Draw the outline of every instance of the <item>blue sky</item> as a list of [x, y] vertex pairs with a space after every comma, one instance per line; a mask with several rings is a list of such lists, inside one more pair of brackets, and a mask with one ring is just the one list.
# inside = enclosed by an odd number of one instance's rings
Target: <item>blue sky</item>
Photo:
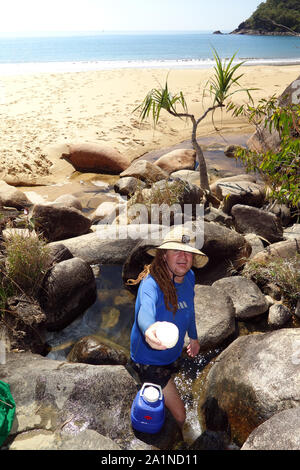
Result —
[[224, 31], [231, 30], [238, 26], [243, 20], [247, 19], [261, 2], [261, 0], [6, 0], [2, 1], [0, 19], [0, 33], [30, 33], [64, 31], [150, 31], [182, 30], [189, 31], [214, 30], [219, 29]]

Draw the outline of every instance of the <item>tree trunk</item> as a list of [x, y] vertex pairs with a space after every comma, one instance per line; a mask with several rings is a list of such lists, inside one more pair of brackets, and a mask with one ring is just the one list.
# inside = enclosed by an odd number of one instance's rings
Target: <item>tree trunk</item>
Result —
[[199, 165], [200, 187], [204, 190], [210, 191], [208, 176], [206, 163], [205, 160], [202, 149], [197, 140], [196, 132], [197, 130], [197, 123], [195, 119], [193, 117], [192, 122], [193, 122], [192, 139], [192, 143], [193, 147], [196, 152], [196, 154], [199, 164]]

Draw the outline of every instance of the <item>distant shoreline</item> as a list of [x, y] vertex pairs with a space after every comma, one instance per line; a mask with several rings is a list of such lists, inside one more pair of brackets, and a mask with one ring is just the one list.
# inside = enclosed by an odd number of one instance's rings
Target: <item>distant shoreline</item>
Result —
[[[187, 60], [168, 60], [138, 61], [131, 60], [121, 61], [89, 61], [67, 62], [11, 63], [0, 63], [0, 76], [27, 75], [45, 73], [51, 74], [85, 72], [117, 70], [120, 69], [162, 69], [179, 70], [184, 69], [189, 70], [202, 69], [200, 70], [213, 68], [215, 64], [214, 60], [195, 60], [197, 59]], [[263, 59], [239, 58], [232, 63], [244, 62], [244, 66], [254, 67], [255, 66], [289, 66], [300, 65], [300, 59]]]

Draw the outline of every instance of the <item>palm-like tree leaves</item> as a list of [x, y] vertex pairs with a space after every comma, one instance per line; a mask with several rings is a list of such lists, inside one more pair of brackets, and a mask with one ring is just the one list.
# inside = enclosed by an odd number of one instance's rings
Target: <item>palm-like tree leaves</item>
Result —
[[[188, 113], [185, 99], [182, 92], [172, 95], [169, 90], [167, 80], [164, 87], [154, 88], [149, 92], [141, 104], [135, 108], [135, 111], [139, 110], [141, 120], [147, 119], [151, 114], [155, 126], [158, 122], [162, 108], [172, 115], [181, 118], [185, 117], [190, 119], [192, 123], [192, 132], [191, 141], [196, 152], [199, 163], [200, 185], [206, 191], [210, 191], [208, 178], [206, 164], [202, 149], [197, 140], [197, 128], [200, 122], [206, 117], [208, 113], [212, 113], [218, 108], [224, 106], [224, 101], [237, 91], [243, 91], [239, 88], [238, 90], [232, 90], [234, 85], [240, 86], [238, 82], [242, 75], [236, 76], [236, 72], [243, 63], [233, 64], [235, 53], [227, 64], [222, 62], [214, 49], [214, 55], [216, 64], [214, 68], [214, 77], [207, 82], [206, 87], [208, 87], [213, 100], [212, 106], [208, 107], [204, 113], [197, 120], [193, 114]], [[176, 107], [179, 103], [184, 112], [177, 112]], [[248, 89], [246, 89], [248, 96], [251, 101], [251, 97]]]
[[176, 110], [176, 105], [179, 103], [185, 112], [187, 111], [187, 107], [185, 99], [181, 91], [173, 96], [169, 91], [168, 86], [167, 79], [164, 88], [155, 88], [150, 91], [147, 95], [143, 101], [134, 111], [140, 110], [140, 116], [141, 120], [148, 118], [151, 112], [154, 124], [156, 125], [159, 119], [161, 110], [163, 109], [172, 114], [180, 117]]
[[[207, 83], [210, 93], [213, 97], [213, 104], [216, 105], [223, 106], [224, 102], [231, 96], [238, 91], [242, 90], [233, 90], [233, 86], [236, 85], [240, 88], [239, 79], [244, 75], [233, 76], [237, 73], [238, 68], [244, 64], [244, 62], [241, 62], [235, 65], [232, 65], [234, 59], [236, 55], [235, 53], [226, 64], [226, 59], [223, 63], [215, 49], [214, 50], [214, 56], [216, 65], [214, 67], [215, 74]], [[249, 98], [251, 99], [249, 92], [246, 88], [245, 90], [248, 94]]]

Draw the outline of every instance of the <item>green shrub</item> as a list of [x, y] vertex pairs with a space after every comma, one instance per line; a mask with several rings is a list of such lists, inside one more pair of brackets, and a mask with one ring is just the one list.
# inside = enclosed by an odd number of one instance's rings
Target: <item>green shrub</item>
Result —
[[261, 287], [269, 283], [275, 284], [280, 290], [282, 300], [289, 304], [292, 307], [296, 305], [297, 301], [300, 297], [300, 254], [296, 254], [294, 257], [285, 259], [286, 258], [274, 258], [264, 262], [258, 262], [250, 259], [247, 263], [243, 270], [243, 275], [246, 277], [251, 279]]
[[50, 265], [50, 260], [49, 249], [44, 239], [38, 235], [32, 232], [13, 232], [12, 232], [4, 243], [5, 251], [5, 265], [2, 274], [5, 278], [2, 283], [4, 286], [4, 291], [21, 291], [28, 295], [33, 296], [37, 293], [41, 285], [45, 275]]

